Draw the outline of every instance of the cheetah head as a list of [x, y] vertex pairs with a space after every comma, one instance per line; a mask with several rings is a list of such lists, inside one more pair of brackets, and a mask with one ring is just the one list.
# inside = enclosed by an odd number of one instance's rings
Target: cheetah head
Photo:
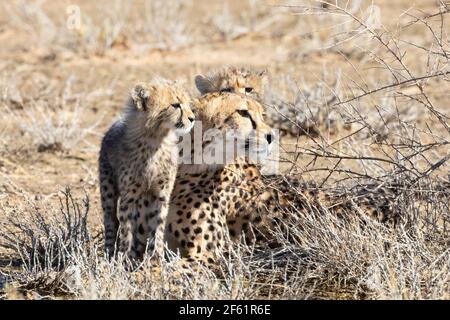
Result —
[[264, 108], [259, 102], [247, 96], [241, 94], [225, 93], [211, 93], [203, 96], [194, 102], [197, 118], [201, 122], [203, 133], [204, 155], [208, 148], [218, 150], [223, 150], [224, 164], [241, 160], [248, 162], [257, 162], [268, 155], [275, 141], [275, 135], [272, 129], [263, 121], [264, 113]]
[[243, 68], [232, 67], [226, 67], [205, 76], [201, 75], [196, 76], [195, 81], [197, 88], [200, 92], [202, 94], [214, 92], [226, 92], [246, 94], [258, 99], [262, 97], [265, 86], [267, 82], [267, 70], [257, 71], [250, 70]]
[[191, 108], [191, 98], [187, 92], [178, 82], [158, 78], [146, 83], [142, 82], [135, 85], [131, 92], [131, 105], [133, 112], [137, 112], [140, 118], [144, 120], [147, 128], [159, 133], [173, 132], [177, 136], [181, 136], [189, 132], [193, 128], [194, 122], [194, 114]]

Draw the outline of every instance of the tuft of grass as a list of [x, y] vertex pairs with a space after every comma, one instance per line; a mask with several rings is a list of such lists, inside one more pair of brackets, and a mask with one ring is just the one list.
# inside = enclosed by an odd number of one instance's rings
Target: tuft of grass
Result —
[[74, 104], [72, 109], [66, 108], [53, 114], [49, 114], [49, 107], [37, 105], [28, 109], [25, 113], [14, 113], [13, 119], [21, 130], [31, 138], [32, 144], [36, 146], [38, 152], [69, 150], [83, 142], [88, 135], [94, 133], [94, 130], [101, 121], [97, 121], [92, 125], [88, 127], [83, 127], [81, 117], [82, 110], [79, 100]]
[[85, 104], [93, 98], [100, 96], [110, 95], [112, 91], [104, 90], [98, 90], [90, 93], [78, 94], [72, 92], [72, 86], [75, 78], [71, 77], [66, 80], [61, 95], [54, 97], [30, 97], [20, 105], [20, 108], [12, 109], [13, 105], [10, 100], [5, 101], [6, 112], [3, 114], [4, 119], [8, 119], [7, 123], [13, 123], [13, 128], [21, 130], [23, 135], [31, 140], [31, 144], [36, 147], [37, 152], [60, 151], [65, 151], [79, 146], [85, 141], [87, 136], [95, 133], [95, 130], [102, 120], [102, 115], [93, 123], [89, 125], [85, 125], [83, 115]]
[[268, 114], [267, 117], [269, 122], [273, 122], [273, 126], [281, 130], [282, 133], [296, 137], [300, 135], [307, 135], [316, 136], [321, 132], [325, 134], [329, 133], [334, 134], [342, 130], [349, 130], [351, 127], [351, 115], [343, 108], [332, 107], [334, 103], [339, 100], [340, 88], [340, 72], [336, 71], [334, 85], [327, 84], [327, 70], [324, 70], [323, 79], [313, 86], [307, 84], [303, 80], [301, 85], [292, 75], [284, 75], [271, 81], [273, 83], [265, 96], [265, 103], [268, 107], [267, 110]]

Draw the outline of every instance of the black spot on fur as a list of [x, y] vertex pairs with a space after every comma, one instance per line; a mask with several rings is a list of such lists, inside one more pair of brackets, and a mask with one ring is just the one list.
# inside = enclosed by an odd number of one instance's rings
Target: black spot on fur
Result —
[[202, 228], [200, 227], [198, 227], [194, 229], [194, 233], [197, 234], [198, 234], [202, 233]]

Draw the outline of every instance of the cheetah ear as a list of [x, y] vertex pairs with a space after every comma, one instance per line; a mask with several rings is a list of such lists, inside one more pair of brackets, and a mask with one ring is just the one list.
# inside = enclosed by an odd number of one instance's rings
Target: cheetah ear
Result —
[[195, 78], [195, 83], [197, 88], [202, 95], [207, 93], [210, 92], [214, 91], [212, 81], [207, 77], [201, 75], [197, 75]]
[[266, 69], [264, 69], [258, 72], [257, 73], [258, 76], [264, 78], [266, 78], [268, 75], [268, 70]]
[[131, 95], [135, 108], [139, 111], [143, 110], [147, 110], [147, 103], [150, 96], [150, 93], [148, 88], [145, 83], [137, 83], [132, 90]]

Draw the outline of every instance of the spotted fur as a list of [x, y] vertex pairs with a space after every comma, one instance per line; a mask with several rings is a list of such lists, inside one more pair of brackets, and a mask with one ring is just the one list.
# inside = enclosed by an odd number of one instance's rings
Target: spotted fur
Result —
[[[258, 209], [253, 208], [257, 202], [255, 188], [251, 181], [254, 174], [248, 163], [250, 159], [244, 157], [234, 159], [234, 163], [224, 165], [182, 164], [179, 169], [173, 193], [168, 217], [166, 235], [170, 249], [179, 250], [185, 258], [211, 262], [217, 254], [221, 252], [230, 236], [228, 229], [229, 222], [235, 218], [240, 221], [236, 223], [243, 225], [244, 221], [239, 219], [243, 214], [256, 217]], [[247, 96], [229, 93], [211, 93], [200, 98], [196, 104], [197, 117], [198, 121], [202, 121], [203, 131], [213, 128], [221, 130], [232, 129], [239, 129], [244, 135], [256, 131], [256, 135], [260, 141], [261, 148], [269, 149], [274, 139], [272, 129], [264, 123], [262, 115], [264, 111], [263, 107], [255, 100]], [[245, 202], [245, 206], [239, 206]]]
[[194, 122], [194, 116], [190, 107], [191, 101], [189, 95], [178, 83], [162, 79], [156, 79], [148, 83], [137, 84], [133, 89], [121, 119], [112, 125], [103, 138], [100, 152], [99, 163], [101, 202], [104, 214], [105, 246], [107, 254], [114, 255], [117, 238], [119, 251], [132, 259], [141, 259], [146, 248], [150, 254], [156, 253], [161, 254], [164, 246], [163, 239], [168, 206], [177, 170], [177, 139], [191, 130]]
[[[291, 218], [290, 213], [301, 212], [306, 214], [312, 210], [333, 212], [342, 218], [355, 211], [355, 206], [384, 223], [395, 224], [399, 218], [393, 206], [398, 199], [394, 188], [383, 188], [379, 186], [367, 185], [354, 188], [351, 193], [343, 193], [338, 190], [323, 190], [311, 183], [307, 183], [291, 177], [266, 177], [261, 175], [257, 163], [251, 163], [247, 158], [240, 158], [227, 165], [216, 165], [182, 164], [179, 168], [171, 199], [166, 231], [166, 238], [171, 249], [178, 252], [189, 261], [199, 261], [212, 266], [231, 243], [243, 240], [273, 247], [279, 245], [274, 234], [274, 229], [289, 228], [284, 223]], [[264, 121], [262, 115], [264, 109], [257, 101], [247, 96], [225, 93], [212, 93], [201, 97], [196, 104], [197, 118], [203, 121], [203, 129], [214, 128], [222, 130], [230, 128], [238, 128], [243, 131], [256, 129], [261, 137], [271, 133], [271, 129]], [[251, 120], [241, 116], [237, 111], [245, 107], [252, 116]]]

